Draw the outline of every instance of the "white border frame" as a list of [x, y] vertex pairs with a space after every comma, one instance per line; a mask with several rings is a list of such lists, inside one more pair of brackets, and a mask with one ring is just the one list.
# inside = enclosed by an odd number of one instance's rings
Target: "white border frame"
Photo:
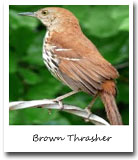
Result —
[[[99, 0], [93, 1], [87, 0], [78, 2], [74, 0], [66, 1], [57, 1], [55, 2], [50, 0], [44, 1], [46, 0], [35, 0], [31, 1], [15, 0], [10, 0], [5, 3], [4, 8], [4, 151], [7, 152], [133, 152], [133, 53], [133, 10], [133, 3], [128, 0], [123, 1], [117, 0]], [[9, 31], [9, 5], [44, 5], [42, 4], [51, 5], [109, 5], [129, 5], [129, 54], [129, 70], [129, 125], [127, 126], [68, 126], [9, 126], [9, 67]], [[41, 136], [58, 136], [56, 135], [64, 136], [75, 133], [79, 136], [93, 136], [97, 133], [100, 137], [105, 135], [114, 137], [110, 142], [70, 142], [66, 140], [63, 142], [33, 142], [32, 139], [33, 135], [37, 133]]]

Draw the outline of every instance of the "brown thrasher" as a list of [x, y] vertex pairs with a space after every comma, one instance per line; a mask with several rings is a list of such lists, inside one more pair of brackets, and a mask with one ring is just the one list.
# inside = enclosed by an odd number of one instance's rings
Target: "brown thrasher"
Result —
[[87, 109], [89, 112], [94, 101], [98, 94], [103, 101], [110, 124], [115, 125], [121, 125], [122, 123], [121, 117], [118, 110], [115, 99], [116, 91], [116, 87], [115, 83], [113, 79], [117, 79], [119, 75], [117, 71], [109, 62], [104, 59], [95, 46], [82, 32], [78, 21], [76, 17], [69, 11], [65, 9], [56, 7], [50, 7], [41, 9], [36, 12], [30, 12], [20, 13], [20, 15], [31, 16], [38, 18], [47, 28], [47, 32], [44, 39], [43, 44], [43, 58], [44, 62], [51, 73], [65, 84], [70, 87], [73, 91], [55, 99], [55, 101], [61, 102], [61, 100], [78, 92], [83, 91], [91, 95], [94, 95], [94, 98], [90, 104], [88, 105]]

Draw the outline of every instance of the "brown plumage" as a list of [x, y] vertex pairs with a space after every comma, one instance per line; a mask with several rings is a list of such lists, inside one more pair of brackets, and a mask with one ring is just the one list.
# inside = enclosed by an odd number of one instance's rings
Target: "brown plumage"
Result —
[[47, 33], [44, 39], [43, 48], [43, 58], [45, 63], [54, 76], [55, 76], [68, 86], [73, 90], [78, 91], [83, 91], [91, 95], [95, 95], [99, 94], [104, 104], [107, 114], [107, 116], [111, 124], [118, 125], [122, 124], [121, 117], [118, 110], [114, 97], [116, 93], [116, 88], [115, 84], [114, 79], [118, 78], [119, 75], [117, 71], [109, 62], [104, 59], [95, 46], [82, 32], [78, 21], [74, 15], [70, 12], [62, 8], [51, 7], [49, 8], [45, 8], [33, 13], [33, 16], [37, 17], [47, 28]]

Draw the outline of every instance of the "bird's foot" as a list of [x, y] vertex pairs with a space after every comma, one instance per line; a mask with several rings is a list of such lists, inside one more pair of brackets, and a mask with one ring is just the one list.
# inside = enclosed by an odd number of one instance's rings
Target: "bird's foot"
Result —
[[89, 122], [91, 120], [89, 119], [92, 114], [90, 107], [86, 107], [85, 110], [86, 111], [88, 115], [86, 119], [85, 117], [85, 122]]
[[64, 108], [63, 102], [59, 99], [57, 98], [55, 99], [54, 99], [51, 101], [58, 103], [60, 107], [60, 110], [63, 110]]

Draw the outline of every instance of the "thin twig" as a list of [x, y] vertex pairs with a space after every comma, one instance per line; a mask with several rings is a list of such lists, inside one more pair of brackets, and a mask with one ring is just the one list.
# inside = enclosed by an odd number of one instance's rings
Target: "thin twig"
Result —
[[[40, 107], [50, 109], [54, 109], [61, 110], [61, 106], [57, 103], [51, 100], [45, 99], [43, 100], [38, 100], [26, 101], [10, 102], [9, 105], [9, 110], [15, 110], [27, 108], [36, 108]], [[79, 107], [68, 105], [64, 105], [64, 108], [63, 106], [62, 111], [64, 111], [78, 116], [83, 118], [88, 121], [94, 123], [92, 124], [101, 125], [109, 125], [109, 123], [102, 118], [94, 114], [91, 114], [89, 117], [89, 113], [84, 109], [79, 108]]]

